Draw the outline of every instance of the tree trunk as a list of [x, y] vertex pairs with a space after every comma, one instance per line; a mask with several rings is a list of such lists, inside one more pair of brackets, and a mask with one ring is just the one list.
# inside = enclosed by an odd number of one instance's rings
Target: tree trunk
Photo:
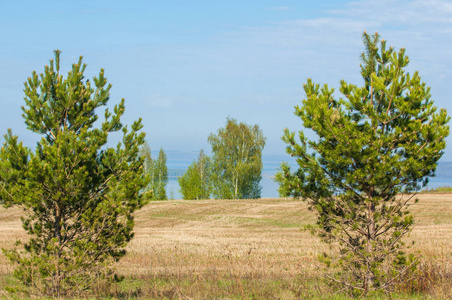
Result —
[[374, 217], [375, 211], [375, 205], [372, 203], [368, 203], [368, 233], [366, 237], [367, 241], [366, 248], [367, 255], [366, 268], [366, 274], [365, 278], [364, 287], [365, 294], [374, 287], [374, 274], [372, 268], [372, 264], [373, 260], [372, 256], [373, 248], [372, 243], [375, 239], [375, 221]]
[[238, 195], [238, 176], [236, 173], [234, 180], [234, 199], [237, 199]]
[[60, 227], [61, 219], [61, 210], [60, 206], [58, 202], [55, 203], [54, 214], [54, 237], [57, 238], [58, 242], [58, 248], [56, 249], [57, 253], [54, 253], [55, 265], [55, 273], [53, 274], [54, 286], [55, 291], [54, 292], [58, 298], [61, 296], [60, 293], [61, 288], [60, 287], [60, 269], [59, 262], [61, 255], [61, 251], [60, 247], [62, 243], [61, 236], [61, 225]]

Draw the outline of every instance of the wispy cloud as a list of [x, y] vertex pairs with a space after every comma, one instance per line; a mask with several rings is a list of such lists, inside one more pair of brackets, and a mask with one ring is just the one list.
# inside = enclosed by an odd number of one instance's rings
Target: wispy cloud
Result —
[[193, 98], [179, 96], [171, 95], [160, 93], [154, 93], [149, 95], [142, 97], [140, 101], [144, 106], [148, 108], [161, 109], [166, 109], [174, 107], [176, 105], [188, 105], [186, 104], [193, 105], [198, 101], [191, 99]]
[[270, 7], [267, 9], [274, 10], [288, 10], [292, 9], [291, 7], [287, 6], [280, 6], [276, 7]]
[[174, 98], [167, 95], [159, 94], [152, 94], [142, 99], [141, 102], [146, 106], [150, 108], [168, 108], [172, 106], [174, 104], [175, 100]]
[[452, 24], [452, 3], [447, 0], [417, 0], [413, 1], [405, 0], [366, 0], [362, 1], [355, 1], [347, 3], [345, 8], [328, 11], [330, 14], [339, 17], [355, 18], [368, 21], [378, 22], [381, 26], [388, 25], [392, 26], [397, 25], [401, 25], [409, 27], [418, 27], [422, 25], [428, 24], [429, 26], [443, 24]]
[[[449, 93], [445, 87], [452, 76], [452, 56], [452, 2], [443, 0], [420, 1], [396, 0], [365, 0], [349, 2], [342, 9], [330, 10], [318, 18], [289, 19], [260, 26], [244, 28], [240, 31], [230, 32], [221, 36], [221, 48], [217, 54], [229, 58], [228, 65], [231, 69], [244, 70], [254, 70], [255, 74], [249, 75], [264, 82], [268, 76], [284, 81], [294, 76], [300, 84], [309, 76], [318, 81], [337, 84], [341, 78], [360, 84], [361, 80], [359, 72], [360, 55], [363, 50], [361, 35], [365, 30], [370, 33], [378, 32], [392, 46], [396, 48], [405, 47], [412, 62], [409, 67], [411, 71], [418, 70], [427, 84], [432, 86], [433, 95], [438, 106], [452, 108], [449, 102]], [[264, 102], [271, 102], [271, 98], [266, 98]], [[274, 96], [274, 101], [281, 100]]]

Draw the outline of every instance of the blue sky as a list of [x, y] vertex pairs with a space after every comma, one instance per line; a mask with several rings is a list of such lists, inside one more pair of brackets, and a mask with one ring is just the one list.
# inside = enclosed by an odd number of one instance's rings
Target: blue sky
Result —
[[[361, 85], [362, 81], [359, 75], [359, 57], [363, 49], [361, 37], [363, 31], [377, 32], [395, 48], [405, 47], [411, 60], [409, 71], [418, 70], [422, 78], [432, 89], [431, 94], [437, 106], [446, 108], [452, 113], [451, 88], [452, 72], [452, 2], [443, 0], [406, 1], [402, 0], [328, 1], [278, 1], [262, 0], [258, 1], [214, 0], [206, 1], [12, 1], [0, 0], [0, 99], [1, 103], [0, 132], [5, 133], [9, 127], [29, 146], [33, 147], [37, 137], [25, 129], [20, 108], [23, 103], [23, 83], [33, 70], [40, 72], [52, 57], [54, 48], [62, 50], [61, 65], [66, 71], [82, 54], [87, 65], [87, 78], [91, 78], [104, 68], [107, 79], [112, 84], [111, 105], [118, 103], [121, 98], [126, 98], [126, 113], [123, 120], [127, 125], [139, 117], [143, 118], [144, 129], [152, 149], [197, 151], [203, 148], [209, 152], [208, 135], [224, 125], [227, 117], [235, 118], [239, 121], [259, 125], [268, 139], [264, 154], [283, 154], [285, 146], [281, 140], [283, 129], [300, 130], [301, 121], [293, 115], [294, 108], [304, 97], [302, 86], [308, 77], [319, 83], [338, 87], [340, 78]], [[448, 137], [448, 147], [442, 161], [452, 161], [452, 139]]]

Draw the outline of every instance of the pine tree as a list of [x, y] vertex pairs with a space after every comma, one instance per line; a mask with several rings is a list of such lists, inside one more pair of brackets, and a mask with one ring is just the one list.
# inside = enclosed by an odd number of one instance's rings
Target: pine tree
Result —
[[[86, 67], [81, 57], [64, 79], [60, 72], [60, 51], [56, 50], [55, 57], [39, 76], [35, 71], [25, 83], [25, 104], [22, 108], [26, 125], [29, 130], [42, 136], [34, 152], [22, 144], [9, 129], [0, 152], [0, 198], [4, 205], [20, 205], [27, 212], [22, 218], [23, 227], [31, 237], [22, 250], [4, 250], [8, 258], [18, 265], [14, 273], [26, 286], [43, 294], [58, 297], [77, 291], [88, 289], [98, 280], [112, 278], [110, 265], [125, 255], [125, 246], [133, 238], [134, 212], [147, 202], [147, 194], [139, 192], [148, 184], [143, 173], [143, 160], [139, 155], [139, 147], [144, 141], [144, 133], [140, 133], [141, 120], [134, 122], [130, 130], [119, 121], [125, 110], [124, 98], [114, 108], [113, 113], [106, 109], [104, 122], [98, 124], [96, 110], [108, 104], [111, 86], [107, 82], [102, 68], [97, 78], [93, 77], [94, 87], [83, 75]], [[122, 130], [123, 138], [115, 148], [107, 147], [108, 134]]]
[[283, 139], [288, 145], [286, 152], [297, 159], [299, 169], [293, 174], [287, 164], [282, 164], [282, 170], [275, 179], [280, 182], [280, 193], [284, 196], [302, 197], [317, 212], [319, 233], [324, 240], [333, 244], [338, 251], [338, 257], [324, 257], [324, 261], [340, 268], [341, 272], [334, 280], [355, 292], [381, 289], [390, 290], [394, 280], [401, 277], [408, 268], [415, 265], [415, 258], [406, 256], [402, 239], [412, 228], [413, 218], [407, 210], [414, 196], [399, 196], [401, 192], [414, 193], [427, 185], [429, 176], [435, 175], [436, 166], [446, 146], [445, 139], [449, 133], [449, 117], [444, 109], [437, 111], [431, 99], [430, 90], [415, 71], [412, 75], [404, 71], [409, 62], [404, 48], [397, 52], [387, 46], [384, 40], [380, 41], [378, 34], [371, 36], [364, 32], [363, 38], [365, 49], [362, 58], [361, 74], [365, 85], [361, 87], [341, 81], [340, 92], [345, 96], [336, 100], [334, 90], [325, 85], [321, 88], [309, 79], [304, 86], [306, 97], [302, 106], [295, 107], [295, 114], [301, 118], [304, 126], [318, 135], [318, 141], [308, 140], [303, 131], [299, 131], [300, 144], [296, 141], [295, 134], [286, 130]]
[[261, 174], [263, 166], [262, 161], [262, 152], [265, 145], [265, 138], [261, 129], [257, 125], [251, 126], [244, 123], [239, 123], [234, 119], [227, 119], [225, 128], [218, 129], [218, 134], [212, 134], [207, 138], [212, 147], [212, 193], [216, 198], [231, 199], [251, 199], [260, 198], [261, 194], [261, 189], [260, 182], [262, 178]]

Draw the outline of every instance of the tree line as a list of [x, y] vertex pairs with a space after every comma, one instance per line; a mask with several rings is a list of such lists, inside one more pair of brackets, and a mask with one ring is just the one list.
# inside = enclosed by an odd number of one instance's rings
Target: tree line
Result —
[[[258, 125], [251, 126], [244, 123], [239, 123], [234, 119], [228, 118], [225, 127], [219, 129], [217, 133], [210, 134], [208, 140], [212, 147], [212, 157], [208, 157], [202, 148], [198, 157], [178, 180], [182, 197], [187, 200], [194, 200], [214, 198], [221, 199], [243, 199], [260, 198], [262, 189], [260, 185], [262, 169], [262, 153], [266, 139]], [[140, 152], [144, 159], [144, 172], [150, 177], [150, 181], [144, 190], [150, 192], [152, 200], [167, 200], [166, 187], [168, 180], [168, 170], [166, 164], [166, 155], [161, 148], [157, 159], [152, 159], [150, 146], [145, 142]]]

